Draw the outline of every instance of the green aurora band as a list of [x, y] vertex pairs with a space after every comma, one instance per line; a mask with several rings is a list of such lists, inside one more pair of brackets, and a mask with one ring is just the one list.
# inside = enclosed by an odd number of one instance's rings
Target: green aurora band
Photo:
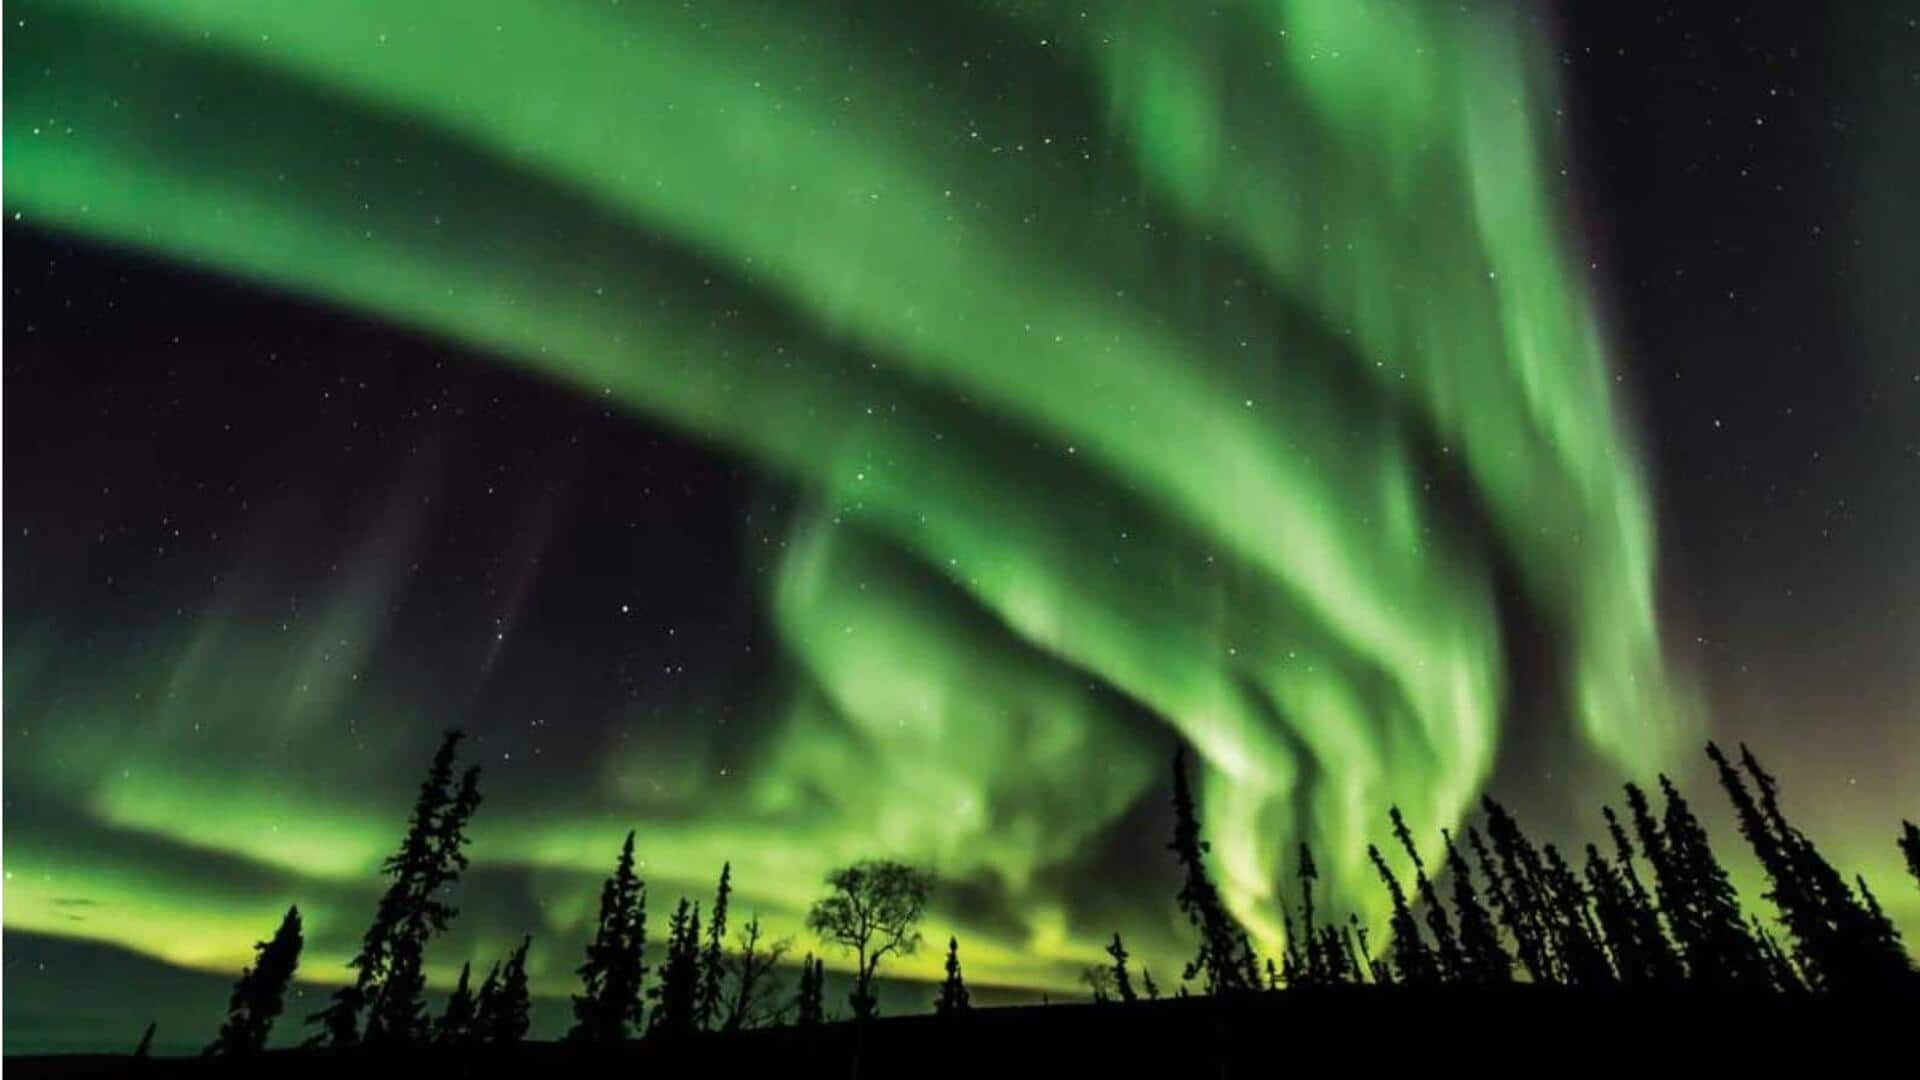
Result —
[[[529, 867], [551, 898], [535, 931], [546, 988], [563, 989], [594, 889], [625, 827], [638, 826], [656, 896], [703, 889], [728, 857], [744, 900], [791, 930], [829, 864], [884, 852], [926, 860], [950, 880], [995, 880], [1022, 923], [968, 936], [968, 974], [984, 981], [1065, 988], [1108, 932], [1062, 898], [1057, 869], [1163, 783], [1169, 727], [1196, 747], [1215, 862], [1231, 904], [1269, 949], [1282, 936], [1274, 890], [1299, 839], [1315, 843], [1340, 905], [1379, 914], [1363, 853], [1389, 800], [1433, 833], [1459, 820], [1491, 775], [1509, 702], [1492, 568], [1504, 561], [1565, 648], [1568, 742], [1639, 774], [1668, 762], [1694, 712], [1663, 666], [1655, 618], [1651, 514], [1594, 309], [1563, 236], [1553, 88], [1528, 29], [1507, 7], [1328, 0], [992, 5], [926, 17], [1005, 42], [991, 84], [935, 43], [899, 49], [898, 14], [879, 4], [424, 3], [238, 4], [216, 0], [16, 2], [6, 70], [6, 209], [25, 221], [223, 272], [444, 336], [725, 447], [802, 492], [769, 604], [796, 676], [742, 782], [714, 795], [692, 777], [640, 786], [620, 752], [578, 793], [493, 793], [478, 831], [476, 872]], [[321, 745], [350, 715], [415, 769], [432, 726], [383, 709], [351, 676], [375, 647], [404, 554], [408, 500], [395, 497], [395, 519], [301, 641], [268, 640], [236, 612], [213, 612], [188, 646], [154, 651], [148, 705], [37, 692], [54, 639], [8, 641], [9, 738], [32, 718], [33, 748], [9, 745], [9, 788], [80, 793], [83, 823], [9, 822], [7, 926], [99, 938], [195, 967], [234, 968], [295, 887], [319, 949], [310, 976], [347, 951], [398, 813], [322, 776], [234, 777], [266, 745]], [[165, 838], [258, 876], [245, 888], [74, 837], [92, 828]], [[1126, 932], [1165, 971], [1183, 948], [1171, 914], [1141, 899]], [[1485, 524], [1469, 530], [1432, 493], [1435, 456], [1463, 476]], [[268, 717], [208, 747], [190, 717]], [[111, 718], [65, 736], [51, 701]], [[114, 911], [75, 924], [57, 901], [78, 893]], [[486, 923], [489, 901], [474, 885], [462, 920]]]

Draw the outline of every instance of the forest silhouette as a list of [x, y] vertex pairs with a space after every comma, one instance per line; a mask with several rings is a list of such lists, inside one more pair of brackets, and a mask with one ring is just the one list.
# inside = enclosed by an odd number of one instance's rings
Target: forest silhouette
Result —
[[[300, 909], [292, 906], [234, 985], [226, 1019], [200, 1059], [150, 1059], [151, 1024], [133, 1054], [140, 1068], [237, 1075], [332, 1075], [344, 1062], [411, 1063], [435, 1075], [507, 1075], [629, 1056], [667, 1066], [781, 1067], [802, 1075], [886, 1075], [914, 1047], [941, 1045], [953, 1051], [914, 1072], [956, 1072], [981, 1047], [1045, 1037], [1062, 1060], [1168, 1064], [1237, 1074], [1260, 1058], [1245, 1040], [1275, 1018], [1348, 1023], [1361, 1014], [1413, 1034], [1427, 1026], [1487, 1014], [1490, 1001], [1510, 1020], [1580, 1013], [1648, 1019], [1681, 1002], [1694, 1018], [1855, 1018], [1884, 1003], [1920, 1016], [1920, 973], [1864, 877], [1847, 878], [1784, 813], [1778, 781], [1744, 745], [1732, 757], [1710, 742], [1704, 751], [1765, 878], [1771, 920], [1745, 910], [1702, 822], [1669, 776], [1657, 776], [1657, 799], [1633, 782], [1622, 787], [1622, 808], [1603, 806], [1604, 838], [1574, 855], [1531, 839], [1510, 809], [1487, 796], [1480, 821], [1440, 833], [1443, 856], [1430, 870], [1406, 816], [1389, 806], [1385, 818], [1413, 873], [1405, 879], [1376, 845], [1367, 850], [1391, 908], [1381, 948], [1356, 913], [1327, 913], [1316, 902], [1315, 854], [1302, 843], [1292, 866], [1282, 951], [1262, 957], [1215, 887], [1183, 748], [1172, 758], [1170, 851], [1182, 883], [1171, 899], [1191, 927], [1193, 952], [1170, 996], [1132, 956], [1119, 929], [1083, 979], [1092, 1007], [979, 1008], [971, 1001], [957, 935], [946, 942], [945, 976], [927, 1000], [932, 1015], [880, 1020], [876, 984], [884, 959], [913, 953], [923, 942], [919, 925], [938, 884], [926, 870], [888, 858], [863, 861], [830, 872], [806, 922], [818, 941], [851, 959], [846, 1001], [827, 1000], [825, 959], [808, 952], [788, 973], [791, 940], [768, 940], [757, 915], [731, 928], [732, 865], [722, 864], [711, 906], [680, 896], [666, 919], [664, 948], [649, 966], [646, 884], [636, 870], [637, 833], [629, 831], [602, 888], [592, 936], [585, 944], [570, 1028], [559, 1043], [529, 1043], [528, 937], [490, 967], [476, 988], [466, 965], [438, 1015], [429, 1013], [424, 970], [429, 946], [458, 914], [449, 897], [468, 864], [468, 824], [483, 804], [477, 766], [456, 775], [460, 731], [441, 739], [394, 853], [381, 864], [386, 887], [349, 967], [353, 977], [304, 1022], [312, 1032], [299, 1050], [266, 1051], [301, 958]], [[48, 1075], [103, 1075], [129, 1059], [98, 1057], [12, 1062]], [[1920, 887], [1920, 827], [1906, 820], [1893, 840]], [[1011, 1063], [1036, 1067], [1053, 1059], [1022, 1050]], [[1127, 1054], [1116, 1023], [1149, 1051]]]

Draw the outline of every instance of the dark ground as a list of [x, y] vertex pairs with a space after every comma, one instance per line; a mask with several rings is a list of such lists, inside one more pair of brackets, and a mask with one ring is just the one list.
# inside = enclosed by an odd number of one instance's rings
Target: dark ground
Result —
[[480, 1050], [414, 1053], [276, 1051], [250, 1061], [102, 1056], [12, 1057], [4, 1062], [7, 1077], [334, 1077], [346, 1074], [429, 1078], [618, 1076], [734, 1078], [986, 1076], [996, 1080], [1020, 1077], [1246, 1077], [1411, 1067], [1446, 1075], [1592, 1075], [1600, 1065], [1660, 1075], [1684, 1063], [1718, 1069], [1739, 1063], [1768, 1070], [1813, 1067], [1817, 1076], [1873, 1065], [1900, 1073], [1913, 1067], [1913, 1024], [1920, 1019], [1920, 994], [1869, 998], [1734, 998], [1696, 994], [1599, 994], [1520, 988], [1496, 993], [1358, 990], [1261, 994], [1220, 1004], [1204, 998], [1121, 1005], [1063, 1005], [975, 1010], [957, 1020], [925, 1015], [881, 1019], [862, 1032], [851, 1023], [695, 1038], [674, 1045], [649, 1039], [599, 1051], [549, 1041]]

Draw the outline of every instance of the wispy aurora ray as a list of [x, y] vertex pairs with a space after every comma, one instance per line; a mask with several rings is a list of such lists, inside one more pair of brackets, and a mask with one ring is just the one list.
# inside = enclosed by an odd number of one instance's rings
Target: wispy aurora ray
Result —
[[[1428, 825], [1457, 821], [1494, 766], [1506, 676], [1491, 577], [1505, 559], [1565, 642], [1573, 738], [1637, 770], [1663, 761], [1681, 723], [1653, 622], [1650, 516], [1593, 312], [1559, 236], [1548, 84], [1526, 30], [1505, 7], [1328, 1], [958, 6], [914, 20], [881, 3], [237, 5], [209, 0], [16, 3], [7, 77], [7, 208], [36, 223], [208, 267], [444, 335], [737, 451], [807, 494], [769, 605], [801, 680], [742, 797], [641, 826], [655, 871], [693, 884], [731, 857], [743, 884], [792, 915], [832, 861], [887, 851], [930, 860], [955, 879], [992, 878], [1030, 921], [982, 947], [983, 975], [1066, 982], [1031, 959], [1093, 958], [1106, 929], [1078, 919], [1051, 875], [1161, 782], [1168, 725], [1198, 748], [1208, 823], [1229, 902], [1270, 948], [1281, 935], [1273, 888], [1298, 839], [1316, 843], [1343, 906], [1375, 907], [1363, 852], [1388, 799]], [[196, 802], [195, 845], [250, 855], [257, 796], [235, 796], [157, 734], [143, 752], [174, 764], [165, 783], [113, 767], [75, 778], [114, 825], [174, 833], [183, 797]], [[619, 834], [604, 810], [560, 823], [498, 805], [481, 860], [598, 869]], [[379, 856], [357, 810], [310, 792], [304, 816], [368, 841], [368, 853], [329, 839], [301, 869], [325, 880]], [[1458, 461], [1490, 523], [1489, 538], [1462, 535], [1430, 495], [1433, 450]], [[964, 49], [985, 40], [1020, 59], [979, 78]]]

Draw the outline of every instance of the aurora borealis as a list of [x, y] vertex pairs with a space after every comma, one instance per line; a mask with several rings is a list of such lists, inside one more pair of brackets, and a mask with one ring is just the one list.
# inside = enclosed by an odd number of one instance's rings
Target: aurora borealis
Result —
[[[1185, 941], [1160, 883], [1164, 766], [1176, 738], [1192, 743], [1217, 871], [1229, 903], [1268, 948], [1282, 933], [1273, 895], [1300, 840], [1312, 841], [1339, 908], [1379, 915], [1364, 849], [1396, 801], [1433, 841], [1502, 777], [1556, 821], [1589, 785], [1689, 765], [1730, 661], [1682, 648], [1663, 613], [1655, 467], [1632, 388], [1664, 371], [1636, 366], [1603, 312], [1610, 287], [1573, 177], [1557, 32], [1517, 5], [1248, 0], [1186, 4], [460, 3], [232, 5], [217, 0], [73, 0], [14, 4], [7, 27], [6, 214], [37, 252], [76, 246], [148, 283], [188, 282], [185, 325], [102, 369], [147, 374], [91, 383], [55, 345], [23, 381], [23, 313], [9, 296], [9, 420], [41, 404], [76, 415], [110, 386], [102, 415], [8, 442], [5, 929], [103, 943], [193, 969], [229, 972], [293, 898], [308, 915], [307, 978], [327, 978], [351, 949], [417, 772], [440, 728], [466, 726], [487, 777], [459, 926], [430, 959], [438, 979], [529, 931], [542, 991], [563, 994], [598, 881], [627, 829], [656, 899], [709, 889], [731, 859], [738, 905], [793, 933], [833, 864], [888, 854], [940, 875], [934, 924], [960, 935], [970, 976], [987, 985], [1068, 992], [1115, 925], [1169, 973]], [[1851, 805], [1841, 854], [1890, 870], [1896, 808]], [[1895, 762], [1913, 747], [1911, 699], [1853, 720]], [[130, 560], [75, 551], [121, 541], [132, 505], [158, 551]], [[1896, 367], [1882, 417], [1916, 413]], [[106, 409], [169, 409], [128, 435]], [[1916, 792], [1910, 754], [1880, 795]]]

